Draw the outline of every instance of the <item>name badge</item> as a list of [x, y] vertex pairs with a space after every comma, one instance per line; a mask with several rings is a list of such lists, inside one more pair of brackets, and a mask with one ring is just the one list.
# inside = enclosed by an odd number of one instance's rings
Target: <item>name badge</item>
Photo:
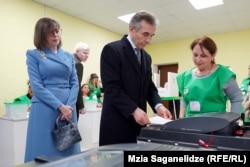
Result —
[[200, 110], [200, 105], [199, 101], [191, 101], [190, 104], [190, 109], [191, 111], [195, 111], [199, 112]]

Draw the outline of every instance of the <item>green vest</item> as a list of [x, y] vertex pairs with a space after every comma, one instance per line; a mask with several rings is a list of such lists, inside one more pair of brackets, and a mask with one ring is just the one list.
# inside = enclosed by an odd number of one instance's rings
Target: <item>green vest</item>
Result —
[[[248, 85], [250, 81], [250, 78], [246, 78], [244, 79], [243, 79], [241, 83], [240, 88], [242, 92], [243, 98], [247, 95], [248, 89]], [[242, 107], [241, 113], [245, 113], [244, 107]]]
[[213, 112], [226, 112], [226, 103], [228, 99], [223, 91], [223, 87], [226, 83], [231, 77], [236, 78], [236, 75], [230, 70], [228, 68], [221, 65], [217, 65], [218, 67], [214, 72], [207, 76], [194, 78], [195, 76], [192, 75], [192, 69], [188, 71], [182, 73], [177, 76], [177, 81], [179, 89], [184, 101], [186, 104], [186, 108], [185, 117], [189, 117], [204, 113]]
[[241, 83], [240, 88], [244, 95], [248, 90], [248, 83], [250, 82], [250, 78], [247, 78], [243, 79]]
[[27, 103], [27, 104], [31, 103], [31, 101], [28, 97], [27, 94], [25, 95], [23, 95], [14, 99], [13, 102], [16, 103]]
[[98, 103], [102, 103], [101, 99], [101, 95], [102, 91], [101, 93], [101, 88], [96, 88], [91, 84], [89, 82], [88, 86], [89, 84], [89, 88], [91, 92], [91, 93], [89, 97], [91, 98], [89, 99], [93, 99], [94, 95], [96, 95]]

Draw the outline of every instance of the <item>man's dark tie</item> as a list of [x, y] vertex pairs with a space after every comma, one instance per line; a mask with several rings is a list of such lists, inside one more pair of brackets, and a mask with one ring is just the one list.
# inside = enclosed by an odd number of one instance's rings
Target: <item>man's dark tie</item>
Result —
[[137, 59], [139, 64], [141, 65], [141, 50], [137, 48], [135, 48], [136, 52]]

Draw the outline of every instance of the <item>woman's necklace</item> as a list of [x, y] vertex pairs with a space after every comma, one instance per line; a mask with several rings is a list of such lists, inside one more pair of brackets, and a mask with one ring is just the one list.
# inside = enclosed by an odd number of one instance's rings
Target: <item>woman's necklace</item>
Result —
[[195, 71], [195, 75], [200, 77], [203, 76], [209, 75], [213, 70], [214, 69], [214, 65], [213, 63], [210, 69], [205, 71], [201, 71], [197, 68]]

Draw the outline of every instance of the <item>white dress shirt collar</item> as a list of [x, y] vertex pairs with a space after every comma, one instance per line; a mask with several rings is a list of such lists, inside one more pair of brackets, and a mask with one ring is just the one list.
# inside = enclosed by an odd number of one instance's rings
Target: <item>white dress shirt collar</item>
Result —
[[130, 36], [128, 34], [127, 38], [131, 45], [134, 50], [136, 49], [136, 47], [132, 40]]

